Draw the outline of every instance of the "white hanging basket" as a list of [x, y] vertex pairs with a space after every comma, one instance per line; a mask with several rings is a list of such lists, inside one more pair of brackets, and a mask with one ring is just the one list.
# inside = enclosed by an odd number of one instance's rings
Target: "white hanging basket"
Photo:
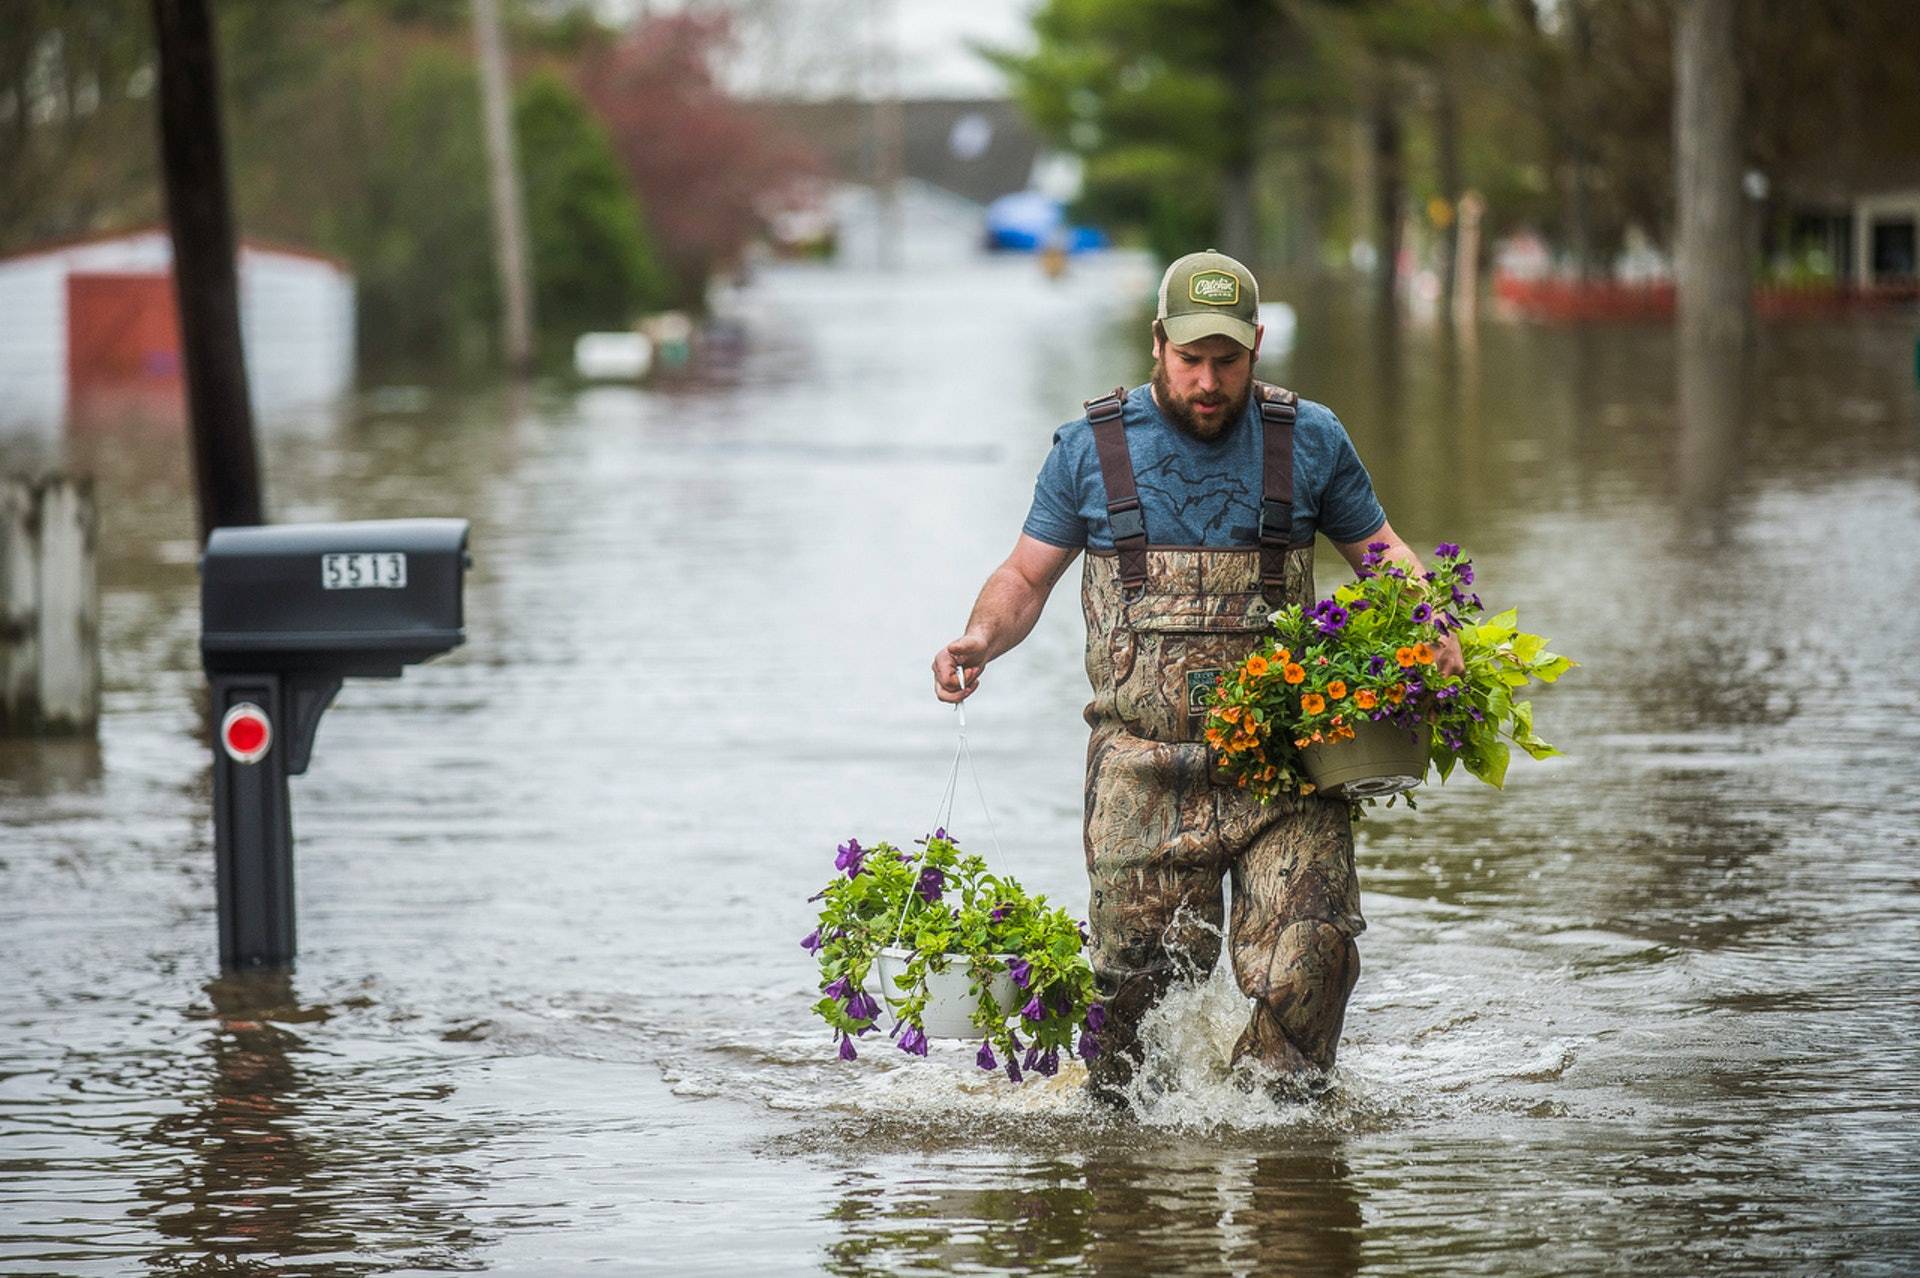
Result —
[[[949, 953], [946, 971], [927, 973], [928, 998], [922, 1017], [922, 1029], [930, 1037], [965, 1039], [980, 1036], [971, 1019], [979, 998], [973, 990], [974, 981], [967, 956]], [[898, 1000], [905, 996], [895, 981], [906, 973], [912, 954], [904, 948], [890, 947], [880, 950], [875, 963], [882, 1000]], [[1001, 969], [990, 977], [989, 990], [1003, 1017], [1015, 1015], [1026, 1000], [1005, 968], [1015, 956], [1003, 955], [995, 957]]]

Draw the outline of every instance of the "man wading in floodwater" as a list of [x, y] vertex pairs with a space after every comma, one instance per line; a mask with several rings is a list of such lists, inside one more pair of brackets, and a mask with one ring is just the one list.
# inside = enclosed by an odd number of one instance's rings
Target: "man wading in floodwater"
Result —
[[[1018, 543], [978, 596], [964, 635], [943, 647], [932, 661], [936, 694], [957, 702], [976, 691], [980, 669], [1029, 635], [1055, 583], [1081, 548], [1091, 702], [1084, 831], [1091, 892], [1092, 965], [1107, 1009], [1101, 1054], [1091, 1063], [1090, 1090], [1100, 1099], [1118, 1103], [1142, 1061], [1139, 1024], [1182, 967], [1209, 972], [1219, 956], [1223, 877], [1232, 874], [1231, 958], [1239, 987], [1255, 1004], [1233, 1055], [1289, 1081], [1331, 1068], [1360, 960], [1353, 940], [1363, 929], [1347, 803], [1311, 796], [1263, 805], [1217, 780], [1202, 735], [1205, 694], [1222, 670], [1242, 662], [1269, 629], [1269, 614], [1288, 603], [1312, 605], [1312, 537], [1323, 532], [1357, 569], [1371, 544], [1417, 572], [1420, 560], [1392, 530], [1344, 428], [1329, 409], [1252, 378], [1261, 338], [1256, 282], [1241, 263], [1212, 251], [1184, 256], [1169, 268], [1160, 287], [1151, 385], [1090, 400], [1086, 416], [1057, 430]], [[1458, 643], [1450, 637], [1438, 657], [1442, 672], [1460, 672]]]

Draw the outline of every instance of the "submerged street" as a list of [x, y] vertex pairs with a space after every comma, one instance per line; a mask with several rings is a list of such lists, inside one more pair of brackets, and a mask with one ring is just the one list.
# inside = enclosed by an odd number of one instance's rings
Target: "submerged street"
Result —
[[[1317, 1105], [1276, 1110], [1223, 1078], [1243, 1006], [1223, 974], [1172, 999], [1154, 1040], [1180, 1084], [1135, 1124], [1094, 1113], [1075, 1069], [1016, 1088], [953, 1043], [918, 1061], [876, 1043], [845, 1064], [812, 1014], [814, 967], [799, 945], [840, 841], [920, 838], [938, 809], [957, 724], [931, 694], [927, 663], [1015, 539], [1053, 430], [1089, 396], [1146, 378], [1152, 268], [1115, 255], [1048, 283], [1027, 259], [889, 273], [775, 267], [730, 300], [740, 351], [649, 387], [364, 396], [349, 412], [264, 426], [269, 508], [283, 522], [447, 514], [473, 520], [465, 647], [394, 682], [350, 681], [294, 788], [301, 961], [291, 977], [218, 979], [192, 500], [182, 439], [162, 431], [71, 440], [72, 467], [98, 477], [106, 705], [98, 743], [0, 741], [0, 1268], [10, 1273], [575, 1271], [598, 1259], [687, 1273], [1803, 1272], [1896, 1275], [1920, 1248], [1920, 1022], [1911, 967], [1920, 914], [1920, 626], [1920, 436], [1910, 320], [1763, 324], [1750, 370], [1678, 369], [1663, 326], [1377, 328], [1352, 297], [1297, 295], [1298, 339], [1259, 370], [1341, 415], [1394, 525], [1416, 548], [1462, 542], [1492, 608], [1511, 607], [1582, 667], [1534, 700], [1539, 729], [1566, 757], [1515, 763], [1502, 793], [1460, 776], [1362, 823], [1362, 958], [1333, 1092]], [[1084, 915], [1081, 803], [1086, 689], [1075, 566], [1027, 643], [988, 670], [966, 718], [1006, 872]], [[970, 850], [992, 852], [985, 814], [963, 784], [952, 831]], [[1681, 381], [1719, 415], [1679, 421]], [[1320, 592], [1347, 573], [1322, 542]]]

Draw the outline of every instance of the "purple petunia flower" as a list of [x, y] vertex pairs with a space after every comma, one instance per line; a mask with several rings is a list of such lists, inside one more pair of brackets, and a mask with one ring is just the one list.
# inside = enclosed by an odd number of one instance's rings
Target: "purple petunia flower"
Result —
[[1458, 617], [1451, 613], [1443, 611], [1437, 624], [1443, 632], [1449, 632], [1460, 628], [1461, 623]]
[[1031, 978], [1031, 966], [1025, 959], [1015, 959], [1008, 965], [1008, 972], [1015, 985], [1022, 989], [1027, 989]]
[[990, 921], [997, 923], [1003, 921], [1009, 912], [1011, 907], [1005, 904], [999, 904], [990, 912], [989, 917]]
[[848, 1015], [856, 1019], [870, 1019], [876, 1016], [880, 1010], [877, 1001], [863, 991], [855, 991], [846, 1004]]
[[1042, 1058], [1042, 1051], [1037, 1043], [1028, 1047], [1021, 1064], [1024, 1071], [1034, 1071]]
[[1363, 599], [1356, 599], [1348, 605], [1349, 611], [1356, 614], [1366, 611], [1372, 606], [1370, 601]]
[[851, 990], [851, 983], [844, 974], [823, 989], [826, 996], [837, 1001], [845, 999]]
[[1006, 1073], [1011, 1081], [1017, 1084], [1023, 1082], [1019, 1063], [1010, 1055], [1005, 1066]]
[[931, 904], [939, 900], [945, 887], [945, 876], [943, 871], [937, 867], [930, 866], [923, 869], [915, 889], [924, 901]]
[[1459, 545], [1454, 543], [1440, 543], [1435, 549], [1435, 556], [1442, 558], [1459, 556], [1460, 550]]
[[1427, 603], [1421, 603], [1413, 610], [1412, 617], [1413, 622], [1424, 624], [1432, 619], [1433, 611]]
[[1418, 679], [1411, 679], [1405, 682], [1405, 693], [1408, 698], [1418, 697], [1424, 690], [1424, 683]]
[[989, 1040], [984, 1040], [976, 1056], [976, 1063], [980, 1069], [992, 1071], [998, 1068], [998, 1063]]
[[938, 827], [934, 832], [932, 837], [943, 841], [948, 840], [949, 837], [944, 827]]
[[1470, 596], [1470, 606], [1475, 610], [1481, 610], [1483, 605], [1480, 597], [1476, 592]]
[[1084, 1061], [1092, 1061], [1099, 1053], [1100, 1049], [1099, 1044], [1094, 1034], [1090, 1032], [1084, 1032], [1079, 1036], [1078, 1053]]
[[923, 1057], [927, 1055], [928, 1043], [926, 1036], [919, 1027], [909, 1026], [905, 1033], [899, 1038], [899, 1046], [902, 1051]]
[[1377, 675], [1383, 673], [1386, 668], [1386, 659], [1382, 656], [1375, 655], [1369, 659], [1367, 667], [1369, 673]]
[[1077, 926], [1081, 939], [1083, 945], [1088, 944], [1090, 939], [1088, 933], [1087, 925], [1085, 921], [1078, 921]]
[[1103, 1030], [1106, 1020], [1106, 1011], [1103, 1004], [1095, 1003], [1089, 1007], [1084, 1022], [1086, 1029], [1097, 1034]]
[[1016, 1033], [1009, 1031], [1009, 1051], [1017, 1053], [1023, 1049]]
[[1472, 585], [1474, 581], [1474, 572], [1470, 562], [1464, 561], [1458, 566], [1457, 574], [1459, 581], [1464, 585]]
[[1476, 722], [1483, 722], [1486, 716], [1476, 707], [1469, 707], [1468, 715]]
[[850, 880], [862, 872], [865, 851], [853, 837], [844, 844], [839, 846], [835, 862], [836, 868], [845, 871]]
[[801, 940], [802, 947], [811, 953], [817, 953], [823, 946], [818, 927]]
[[1345, 626], [1349, 618], [1348, 610], [1326, 600], [1320, 607], [1316, 608], [1314, 621], [1321, 634], [1329, 637], [1337, 635]]
[[1022, 1018], [1031, 1022], [1038, 1022], [1044, 1019], [1046, 1012], [1037, 994], [1022, 1008], [1021, 1013]]
[[843, 1035], [841, 1041], [838, 1054], [840, 1059], [844, 1061], [851, 1061], [858, 1057], [851, 1038]]
[[1367, 550], [1372, 553], [1378, 553], [1383, 552], [1389, 549], [1389, 543], [1382, 541], [1368, 542]]
[[1057, 1048], [1048, 1050], [1040, 1059], [1037, 1066], [1039, 1071], [1043, 1076], [1052, 1077], [1057, 1073], [1059, 1064], [1059, 1054]]

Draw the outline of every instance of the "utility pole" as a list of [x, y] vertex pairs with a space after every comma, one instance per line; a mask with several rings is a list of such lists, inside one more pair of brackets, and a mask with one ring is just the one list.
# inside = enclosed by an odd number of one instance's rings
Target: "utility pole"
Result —
[[1734, 55], [1735, 0], [1682, 0], [1677, 15], [1674, 50], [1676, 92], [1674, 114], [1678, 227], [1676, 246], [1677, 307], [1681, 341], [1718, 349], [1738, 347], [1747, 335], [1749, 283], [1741, 183], [1740, 82]]
[[505, 55], [497, 0], [471, 0], [483, 101], [483, 126], [488, 159], [495, 237], [495, 255], [502, 291], [504, 356], [511, 373], [520, 377], [531, 371], [533, 363], [533, 307], [523, 209]]
[[152, 0], [159, 68], [158, 85], [160, 143], [187, 396], [201, 541], [216, 527], [260, 524], [265, 518], [242, 344], [235, 239], [224, 153], [215, 40], [206, 0]]

